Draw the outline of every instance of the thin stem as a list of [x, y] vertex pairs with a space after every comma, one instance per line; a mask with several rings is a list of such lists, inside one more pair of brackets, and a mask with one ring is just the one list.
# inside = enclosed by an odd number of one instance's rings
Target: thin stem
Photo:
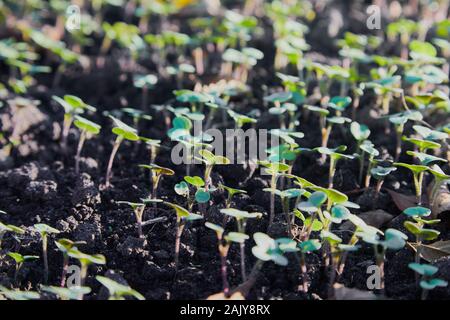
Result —
[[66, 279], [66, 275], [68, 270], [69, 262], [69, 257], [67, 254], [63, 254], [63, 265], [61, 278], [60, 287], [65, 287]]
[[117, 152], [119, 148], [122, 141], [123, 141], [123, 137], [119, 136], [117, 136], [112, 150], [108, 164], [106, 175], [106, 179], [105, 186], [108, 187], [110, 186], [110, 180], [112, 173], [112, 168], [114, 159]]
[[224, 245], [221, 244], [221, 239], [219, 239], [219, 250], [221, 262], [221, 274], [223, 286], [223, 291], [225, 296], [228, 297], [230, 293], [229, 282], [228, 284], [227, 273], [227, 259], [228, 251], [230, 246], [229, 242]]
[[82, 149], [87, 136], [86, 130], [82, 130], [80, 136], [77, 148], [77, 151], [75, 159], [75, 172], [78, 176], [79, 172], [79, 166], [81, 154]]
[[336, 170], [336, 160], [332, 157], [330, 157], [329, 177], [329, 184], [328, 188], [332, 189], [333, 187], [333, 182]]
[[185, 222], [179, 218], [177, 218], [177, 228], [176, 232], [175, 251], [175, 256], [174, 260], [175, 264], [175, 271], [178, 272], [179, 259], [179, 255], [181, 240], [181, 236], [183, 232], [185, 226]]
[[[269, 226], [271, 226], [274, 220], [275, 212], [275, 193], [273, 192], [271, 192], [270, 201], [270, 213], [269, 222]], [[273, 174], [271, 180], [271, 187], [272, 189], [276, 189], [277, 179], [276, 174]]]
[[44, 264], [44, 283], [47, 283], [48, 281], [49, 268], [48, 266], [47, 247], [47, 236], [43, 236], [42, 239], [43, 258]]
[[308, 291], [308, 284], [307, 273], [306, 258], [304, 252], [301, 252], [300, 257], [300, 268], [302, 276], [302, 285], [301, 290], [305, 293], [309, 292]]

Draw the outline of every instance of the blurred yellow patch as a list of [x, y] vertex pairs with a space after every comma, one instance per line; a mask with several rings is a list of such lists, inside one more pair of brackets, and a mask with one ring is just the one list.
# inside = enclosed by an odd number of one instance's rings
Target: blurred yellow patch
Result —
[[180, 9], [195, 3], [199, 1], [197, 0], [168, 0], [158, 0], [159, 2], [170, 3], [174, 4], [176, 8]]

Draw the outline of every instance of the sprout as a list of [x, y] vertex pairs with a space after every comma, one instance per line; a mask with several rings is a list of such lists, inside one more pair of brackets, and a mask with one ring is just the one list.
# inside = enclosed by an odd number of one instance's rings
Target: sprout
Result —
[[368, 188], [370, 184], [371, 171], [373, 167], [373, 166], [378, 162], [374, 160], [374, 158], [379, 155], [379, 151], [374, 148], [372, 143], [371, 142], [366, 140], [360, 147], [361, 151], [360, 160], [360, 170], [359, 177], [362, 184], [363, 163], [364, 159], [364, 155], [367, 153], [369, 156], [369, 164], [366, 172], [365, 183], [365, 187]]
[[138, 128], [139, 126], [139, 121], [141, 120], [145, 120], [149, 121], [153, 119], [152, 116], [146, 114], [141, 110], [133, 108], [127, 107], [129, 108], [122, 108], [121, 107], [120, 112], [129, 116], [133, 119], [133, 124], [135, 128]]
[[229, 297], [230, 292], [227, 274], [227, 257], [231, 244], [234, 242], [238, 243], [242, 245], [249, 237], [249, 236], [243, 233], [235, 232], [231, 232], [224, 236], [224, 229], [219, 226], [209, 222], [206, 222], [205, 225], [208, 228], [216, 232], [217, 237], [218, 241], [218, 247], [219, 253], [221, 260], [221, 272], [223, 287], [224, 296]]
[[[250, 213], [246, 211], [239, 210], [231, 208], [226, 209], [221, 209], [220, 212], [228, 216], [234, 217], [236, 220], [238, 233], [245, 234], [245, 230], [247, 222], [247, 219], [260, 217], [263, 216], [259, 213]], [[240, 245], [241, 265], [241, 275], [244, 282], [247, 280], [246, 270], [245, 257], [245, 243], [241, 241]]]
[[278, 265], [285, 266], [289, 263], [288, 262], [287, 258], [283, 256], [283, 251], [281, 250], [278, 242], [267, 235], [263, 233], [258, 232], [253, 235], [253, 238], [256, 244], [252, 249], [253, 255], [262, 262], [271, 261]]
[[309, 253], [319, 250], [322, 246], [321, 242], [317, 239], [310, 239], [312, 240], [308, 240], [298, 243], [298, 246], [300, 250], [300, 266], [302, 277], [302, 291], [305, 293], [309, 292], [308, 291], [308, 278], [307, 273], [306, 258], [306, 254]]
[[231, 206], [232, 200], [235, 195], [240, 194], [246, 194], [248, 193], [244, 190], [237, 189], [225, 186], [226, 185], [220, 184], [219, 183], [219, 187], [227, 192], [228, 195], [226, 200], [225, 201], [225, 206], [226, 208], [230, 208]]
[[14, 282], [17, 284], [18, 275], [21, 268], [24, 263], [28, 261], [39, 259], [39, 256], [34, 256], [26, 255], [24, 256], [19, 253], [15, 252], [9, 252], [6, 254], [14, 260], [16, 264], [16, 265], [14, 277]]
[[63, 256], [63, 267], [60, 285], [60, 287], [64, 287], [65, 285], [66, 279], [66, 275], [68, 270], [69, 264], [69, 257], [68, 253], [71, 249], [79, 246], [80, 245], [86, 244], [86, 242], [84, 241], [77, 241], [75, 242], [71, 240], [67, 239], [61, 239], [57, 241], [55, 241], [55, 244], [60, 251], [62, 252]]
[[416, 241], [417, 247], [415, 258], [415, 262], [418, 263], [420, 262], [421, 252], [421, 247], [422, 241], [427, 240], [434, 240], [439, 236], [440, 232], [430, 229], [425, 228], [425, 225], [429, 225], [434, 224], [439, 222], [441, 220], [428, 220], [422, 219], [431, 215], [431, 211], [430, 209], [418, 206], [419, 207], [410, 207], [402, 212], [409, 217], [413, 218], [416, 222], [406, 221], [404, 223], [405, 228], [410, 232], [416, 237]]
[[161, 147], [161, 140], [157, 140], [143, 137], [138, 138], [145, 143], [145, 144], [148, 148], [150, 152], [150, 163], [154, 163]]
[[437, 267], [427, 264], [411, 263], [407, 266], [418, 274], [422, 276], [419, 284], [422, 289], [422, 297], [421, 295], [422, 300], [426, 300], [429, 290], [432, 290], [438, 287], [447, 287], [448, 283], [441, 279], [432, 277], [439, 271]]
[[[347, 122], [351, 122], [351, 120], [350, 119], [345, 117], [335, 116], [336, 117], [332, 117], [326, 118], [326, 123], [329, 123], [328, 124], [324, 129], [322, 132], [322, 140], [321, 147], [323, 148], [327, 148], [328, 143], [331, 132], [334, 125], [337, 124], [341, 125]], [[324, 164], [326, 160], [326, 154], [322, 154], [322, 156], [320, 160], [321, 164]]]
[[72, 95], [66, 95], [62, 98], [56, 96], [52, 96], [53, 100], [59, 103], [64, 109], [65, 114], [64, 115], [63, 127], [62, 134], [62, 138], [61, 142], [64, 149], [68, 148], [67, 147], [67, 139], [71, 125], [76, 115], [82, 114], [86, 111], [90, 111], [95, 112], [96, 110], [95, 108], [87, 104], [80, 98]]
[[142, 89], [142, 107], [146, 107], [147, 106], [148, 94], [149, 89], [153, 88], [157, 83], [158, 81], [158, 77], [152, 74], [148, 74], [146, 75], [134, 75], [133, 78], [133, 83], [136, 88]]
[[439, 189], [447, 182], [450, 180], [450, 175], [445, 174], [439, 166], [435, 165], [434, 165], [430, 168], [428, 168], [428, 170], [434, 177], [434, 181], [432, 189], [430, 193], [430, 205], [433, 209], [434, 204], [435, 204]]
[[169, 202], [163, 202], [172, 208], [175, 212], [177, 217], [176, 220], [176, 230], [175, 251], [175, 255], [174, 259], [175, 269], [176, 273], [178, 271], [179, 261], [179, 253], [181, 241], [181, 237], [186, 224], [189, 221], [193, 221], [202, 219], [204, 218], [200, 215], [192, 213], [180, 206]]
[[408, 120], [415, 121], [421, 121], [423, 117], [421, 113], [417, 111], [406, 111], [406, 112], [394, 114], [389, 116], [389, 121], [394, 124], [396, 132], [396, 148], [394, 158], [397, 162], [401, 154], [402, 144], [402, 138], [404, 130], [404, 126]]
[[[72, 258], [77, 259], [80, 263], [81, 267], [80, 274], [80, 286], [83, 287], [85, 283], [87, 276], [88, 269], [89, 265], [94, 264], [102, 265], [106, 264], [106, 258], [101, 254], [97, 254], [91, 255], [84, 253], [80, 251], [75, 247], [71, 248], [67, 254]], [[79, 300], [82, 300], [84, 293], [80, 292]]]
[[244, 115], [238, 113], [232, 110], [227, 110], [228, 115], [234, 120], [236, 129], [241, 129], [245, 124], [249, 123], [253, 124], [257, 122], [257, 120], [251, 117]]
[[144, 212], [146, 205], [143, 203], [136, 203], [124, 201], [119, 201], [116, 203], [120, 204], [124, 204], [128, 205], [133, 209], [135, 216], [137, 224], [139, 238], [143, 238], [144, 237], [142, 229], [143, 225], [143, 218]]
[[40, 295], [36, 292], [30, 291], [21, 291], [17, 289], [13, 289], [11, 290], [4, 287], [0, 285], [0, 298], [4, 297], [11, 300], [22, 300], [20, 301], [27, 300], [35, 300], [40, 299]]
[[377, 198], [380, 192], [386, 176], [387, 176], [391, 173], [397, 170], [397, 168], [395, 167], [384, 167], [378, 166], [376, 167], [375, 167], [370, 170], [370, 174], [377, 180], [376, 189], [376, 196]]
[[[365, 225], [357, 225], [361, 229], [359, 232], [355, 233], [365, 242], [373, 245], [376, 259], [376, 263], [380, 271], [381, 282], [380, 285], [380, 290], [384, 291], [384, 268], [385, 254], [386, 250], [398, 250], [402, 249], [405, 245], [408, 238], [405, 234], [395, 229], [387, 229], [384, 234], [384, 240], [381, 240], [379, 236], [382, 232], [376, 228]], [[352, 220], [353, 223], [356, 220]]]
[[354, 157], [352, 156], [339, 153], [339, 151], [344, 151], [348, 148], [345, 146], [341, 146], [339, 147], [334, 149], [330, 149], [325, 147], [321, 147], [314, 149], [316, 150], [324, 156], [328, 155], [330, 157], [329, 172], [329, 183], [328, 188], [333, 188], [333, 182], [336, 170], [336, 166], [338, 161], [341, 159], [353, 159]]
[[113, 149], [112, 149], [107, 168], [105, 182], [105, 186], [108, 188], [110, 185], [110, 181], [112, 174], [112, 167], [114, 160], [116, 154], [123, 140], [136, 141], [140, 140], [136, 130], [129, 126], [120, 120], [110, 115], [110, 117], [114, 122], [115, 126], [113, 127], [112, 132], [117, 136], [114, 143]]
[[[316, 191], [310, 194], [307, 201], [301, 202], [297, 205], [297, 209], [303, 212], [307, 212], [311, 214], [309, 220], [300, 215], [300, 219], [303, 220], [304, 224], [308, 229], [303, 233], [302, 238], [304, 241], [309, 240], [310, 235], [312, 231], [317, 231], [322, 229], [323, 225], [322, 221], [324, 221], [323, 214], [321, 208], [322, 205], [326, 202], [328, 197], [326, 193], [322, 191]], [[320, 224], [315, 223], [317, 215], [321, 218]]]
[[160, 181], [163, 176], [171, 176], [175, 174], [175, 173], [172, 169], [162, 167], [158, 165], [154, 164], [146, 165], [143, 164], [139, 165], [140, 168], [147, 169], [151, 171], [152, 186], [151, 199], [157, 199], [157, 192], [158, 186]]
[[259, 162], [259, 164], [265, 167], [266, 174], [267, 173], [271, 175], [270, 189], [272, 190], [271, 194], [270, 203], [270, 207], [269, 226], [271, 226], [274, 220], [275, 212], [275, 194], [273, 190], [277, 190], [277, 183], [278, 179], [281, 175], [283, 173], [289, 170], [289, 166], [286, 164], [281, 163], [277, 162]]
[[75, 118], [74, 125], [81, 131], [77, 148], [77, 152], [75, 158], [75, 173], [79, 175], [79, 165], [81, 153], [84, 143], [86, 139], [90, 139], [93, 135], [97, 135], [100, 132], [101, 126], [84, 118], [80, 116], [76, 115]]
[[413, 181], [415, 189], [415, 191], [417, 199], [417, 204], [421, 206], [422, 190], [424, 174], [428, 169], [428, 167], [423, 165], [412, 165], [404, 163], [394, 163], [395, 166], [403, 167], [408, 169], [412, 172], [413, 176]]
[[58, 297], [62, 300], [78, 300], [80, 296], [82, 296], [90, 293], [92, 289], [88, 287], [72, 286], [68, 288], [52, 286], [41, 286], [41, 290], [55, 295]]
[[[0, 248], [1, 250], [1, 245], [4, 235], [9, 232], [19, 234], [24, 234], [25, 232], [24, 230], [16, 226], [10, 224], [6, 225], [1, 222], [0, 223]], [[0, 213], [5, 213], [2, 211], [0, 211]]]
[[109, 295], [109, 300], [125, 300], [125, 297], [129, 297], [128, 296], [136, 298], [138, 300], [145, 300], [144, 296], [143, 296], [138, 292], [130, 287], [131, 286], [121, 284], [109, 278], [101, 276], [96, 276], [97, 281], [98, 281], [104, 286], [108, 289]]
[[[210, 198], [211, 197], [210, 192], [205, 190], [205, 184], [204, 180], [200, 177], [196, 176], [193, 177], [189, 176], [185, 176], [184, 179], [185, 181], [196, 188], [195, 199], [198, 203], [205, 203], [209, 202]], [[193, 203], [192, 202], [189, 206], [189, 211], [192, 210]], [[187, 191], [189, 192], [189, 188]]]
[[34, 227], [34, 231], [39, 233], [41, 238], [42, 244], [42, 249], [44, 265], [44, 282], [47, 283], [48, 279], [49, 269], [48, 265], [47, 248], [47, 239], [49, 234], [58, 234], [61, 232], [60, 231], [45, 224], [35, 224]]
[[212, 170], [215, 165], [227, 165], [231, 163], [231, 162], [227, 157], [219, 156], [214, 155], [211, 151], [204, 149], [199, 151], [199, 155], [202, 157], [199, 160], [205, 163], [205, 170], [204, 177], [205, 185], [205, 189], [207, 192], [211, 184], [211, 176]]
[[286, 126], [284, 119], [283, 113], [287, 111], [287, 107], [282, 108], [282, 103], [288, 102], [292, 97], [292, 93], [290, 92], [278, 92], [265, 97], [264, 96], [264, 100], [273, 104], [274, 104], [275, 108], [268, 109], [271, 114], [276, 114], [280, 116], [280, 128], [285, 130]]

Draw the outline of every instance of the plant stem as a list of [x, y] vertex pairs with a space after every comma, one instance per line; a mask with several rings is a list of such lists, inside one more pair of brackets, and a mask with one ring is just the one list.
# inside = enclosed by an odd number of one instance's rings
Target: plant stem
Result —
[[180, 245], [181, 241], [181, 236], [183, 232], [185, 226], [185, 222], [183, 221], [179, 218], [177, 218], [177, 228], [176, 232], [175, 251], [175, 256], [174, 260], [175, 264], [175, 270], [176, 274], [178, 272], [179, 258]]
[[336, 160], [331, 156], [330, 157], [329, 177], [329, 184], [328, 188], [331, 189], [333, 188], [333, 182], [336, 170]]
[[63, 254], [63, 265], [61, 278], [60, 287], [65, 287], [66, 279], [66, 275], [68, 270], [69, 262], [69, 257], [67, 254]]
[[105, 186], [108, 187], [110, 186], [110, 180], [112, 173], [112, 168], [114, 159], [117, 152], [119, 148], [122, 141], [123, 141], [123, 137], [119, 136], [117, 136], [111, 153], [107, 168]]
[[378, 198], [380, 192], [383, 184], [384, 183], [384, 179], [379, 179], [377, 182], [375, 190], [375, 197]]
[[[273, 192], [271, 192], [270, 201], [270, 212], [269, 223], [269, 227], [271, 226], [274, 220], [275, 210], [275, 193]], [[271, 178], [271, 187], [272, 189], [276, 189], [277, 179], [276, 174], [273, 174]]]
[[223, 286], [223, 291], [225, 296], [228, 297], [230, 292], [229, 283], [228, 284], [227, 273], [227, 259], [228, 251], [230, 246], [228, 242], [224, 245], [220, 244], [222, 239], [219, 239], [219, 250], [221, 262], [221, 274]]
[[49, 269], [48, 265], [47, 248], [47, 236], [43, 236], [42, 239], [43, 258], [44, 264], [44, 283], [47, 284], [48, 280]]
[[403, 124], [401, 125], [396, 126], [396, 143], [395, 156], [394, 161], [398, 162], [401, 153], [402, 145], [402, 137], [404, 129], [404, 125]]
[[65, 114], [64, 116], [63, 127], [61, 143], [63, 151], [64, 152], [68, 151], [67, 150], [67, 141], [70, 129], [71, 126], [73, 121], [73, 117], [69, 114]]
[[75, 172], [78, 176], [79, 172], [79, 167], [81, 152], [85, 141], [87, 136], [87, 134], [85, 130], [82, 130], [80, 136], [77, 148], [77, 151], [75, 159]]
[[302, 252], [301, 251], [300, 258], [300, 266], [302, 277], [302, 285], [301, 290], [305, 293], [309, 292], [308, 291], [308, 284], [307, 273], [306, 258], [304, 253]]

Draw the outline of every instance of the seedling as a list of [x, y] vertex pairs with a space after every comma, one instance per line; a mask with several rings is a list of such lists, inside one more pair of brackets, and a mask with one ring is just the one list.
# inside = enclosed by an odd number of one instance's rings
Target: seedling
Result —
[[86, 111], [96, 112], [95, 108], [87, 104], [80, 98], [72, 95], [66, 95], [62, 98], [55, 96], [51, 97], [63, 107], [65, 112], [64, 117], [63, 125], [62, 136], [61, 142], [64, 149], [68, 148], [67, 147], [67, 138], [73, 121], [76, 115], [82, 114]]
[[142, 164], [138, 166], [141, 168], [151, 170], [152, 190], [151, 195], [151, 199], [157, 199], [157, 191], [159, 184], [160, 181], [163, 176], [171, 176], [175, 174], [175, 173], [172, 169], [162, 167], [158, 165], [154, 164], [146, 165]]
[[[230, 208], [228, 209], [221, 209], [220, 212], [228, 216], [234, 217], [236, 220], [238, 233], [245, 234], [245, 230], [247, 222], [247, 219], [261, 217], [261, 213], [250, 213], [246, 211]], [[245, 243], [241, 241], [240, 245], [241, 265], [241, 275], [244, 282], [247, 280], [246, 270], [245, 257]]]
[[408, 169], [412, 172], [413, 176], [413, 181], [415, 189], [415, 191], [417, 199], [417, 204], [421, 206], [422, 196], [422, 190], [424, 174], [428, 169], [428, 167], [423, 165], [412, 165], [404, 163], [394, 163], [395, 166], [403, 167]]
[[135, 128], [139, 128], [140, 120], [152, 121], [153, 117], [149, 115], [144, 113], [142, 110], [128, 107], [126, 108], [121, 108], [120, 111], [121, 112], [126, 115], [130, 116], [133, 120], [133, 125]]
[[175, 212], [177, 217], [176, 220], [176, 228], [175, 251], [175, 258], [174, 256], [175, 272], [179, 271], [178, 270], [179, 262], [179, 253], [181, 241], [181, 237], [184, 229], [188, 221], [193, 221], [203, 219], [202, 215], [195, 214], [190, 212], [184, 208], [178, 205], [167, 202], [163, 202], [172, 208]]
[[242, 233], [236, 232], [231, 232], [224, 236], [224, 229], [217, 225], [207, 222], [204, 225], [208, 228], [216, 232], [217, 237], [218, 241], [218, 249], [221, 261], [221, 274], [223, 286], [223, 291], [225, 296], [228, 297], [230, 293], [227, 272], [227, 258], [230, 246], [234, 242], [238, 243], [242, 245], [250, 237], [247, 235]]
[[[80, 251], [74, 246], [68, 253], [69, 257], [76, 259], [80, 262], [81, 267], [80, 274], [80, 286], [83, 287], [87, 278], [88, 269], [89, 265], [93, 264], [102, 265], [106, 264], [106, 258], [101, 254], [97, 254], [91, 255], [84, 253]], [[82, 300], [84, 293], [80, 292], [79, 300]]]
[[431, 215], [431, 211], [430, 209], [418, 206], [419, 207], [411, 207], [403, 211], [404, 214], [411, 218], [415, 220], [415, 222], [409, 221], [404, 221], [404, 227], [416, 237], [416, 241], [417, 247], [415, 258], [415, 262], [418, 263], [420, 262], [421, 252], [421, 245], [423, 240], [428, 241], [436, 239], [439, 236], [440, 232], [432, 229], [425, 228], [426, 225], [432, 225], [441, 221], [439, 220], [425, 220], [424, 218]]
[[211, 185], [211, 176], [212, 170], [215, 165], [227, 165], [231, 163], [231, 162], [227, 157], [219, 156], [214, 155], [211, 151], [204, 149], [203, 150], [199, 150], [199, 155], [202, 157], [199, 160], [205, 163], [204, 182], [205, 180], [205, 190], [208, 191], [208, 190]]
[[[1, 222], [0, 223], [0, 250], [3, 238], [5, 235], [5, 234], [9, 232], [19, 234], [24, 234], [25, 232], [24, 230], [16, 226], [10, 224], [6, 225]], [[4, 213], [2, 210], [1, 213]]]
[[301, 288], [303, 292], [307, 293], [309, 288], [308, 278], [307, 274], [306, 255], [307, 254], [321, 249], [322, 245], [318, 239], [310, 239], [312, 240], [308, 240], [298, 243], [298, 246], [300, 250], [300, 266], [302, 277], [302, 286]]
[[286, 108], [282, 108], [282, 104], [288, 102], [292, 97], [292, 93], [290, 92], [277, 92], [265, 97], [264, 98], [265, 101], [273, 104], [275, 107], [269, 110], [270, 113], [279, 115], [280, 119], [280, 128], [282, 129], [286, 129], [286, 126], [283, 114], [288, 109]]
[[26, 255], [24, 256], [19, 253], [15, 252], [8, 252], [7, 255], [13, 259], [15, 259], [14, 260], [16, 264], [14, 278], [14, 282], [17, 284], [18, 275], [23, 264], [28, 261], [39, 259], [39, 256], [34, 256]]
[[149, 150], [150, 157], [149, 155], [149, 157], [150, 163], [155, 163], [155, 161], [161, 147], [161, 140], [149, 139], [151, 138], [140, 137], [140, 140], [143, 141]]
[[271, 175], [270, 186], [270, 190], [272, 190], [271, 194], [270, 203], [270, 207], [269, 226], [271, 226], [274, 220], [275, 214], [275, 193], [276, 192], [272, 191], [277, 189], [277, 181], [281, 175], [289, 170], [289, 165], [278, 162], [273, 162], [261, 161], [258, 163], [264, 167], [266, 172]]
[[448, 282], [438, 278], [432, 277], [438, 272], [438, 268], [434, 266], [427, 264], [411, 263], [407, 266], [418, 274], [422, 276], [419, 284], [422, 289], [422, 293], [421, 298], [422, 300], [426, 300], [428, 296], [429, 291], [434, 289], [438, 287], [448, 287]]
[[156, 76], [152, 74], [149, 74], [145, 75], [137, 75], [133, 77], [133, 83], [135, 87], [141, 89], [142, 91], [142, 107], [146, 107], [147, 106], [148, 96], [148, 90], [152, 88], [157, 84], [158, 80], [157, 76]]
[[381, 240], [379, 235], [383, 233], [374, 227], [357, 225], [358, 227], [363, 229], [356, 234], [365, 242], [373, 245], [375, 253], [376, 263], [380, 271], [380, 289], [383, 293], [385, 287], [384, 280], [384, 270], [385, 254], [387, 250], [398, 250], [402, 249], [405, 245], [408, 238], [405, 234], [395, 229], [387, 229], [384, 233], [384, 240]]
[[[300, 202], [297, 206], [297, 209], [301, 212], [308, 212], [311, 216], [309, 220], [304, 218], [302, 219], [302, 215], [300, 215], [300, 219], [304, 222], [304, 226], [308, 226], [307, 227], [306, 231], [301, 234], [302, 241], [306, 241], [309, 240], [312, 231], [315, 230], [317, 231], [323, 229], [323, 223], [325, 220], [321, 207], [327, 200], [327, 194], [322, 191], [316, 191], [310, 194], [307, 201]], [[320, 219], [320, 224], [315, 223], [317, 217], [321, 218]]]
[[138, 292], [130, 287], [131, 286], [121, 284], [109, 278], [101, 276], [96, 276], [97, 281], [98, 281], [104, 286], [108, 289], [109, 295], [109, 300], [125, 300], [125, 297], [133, 297], [139, 300], [145, 300], [144, 296], [143, 296]]
[[362, 184], [362, 179], [364, 163], [365, 154], [369, 154], [368, 163], [368, 167], [366, 173], [365, 180], [364, 184], [365, 188], [368, 188], [370, 184], [371, 173], [370, 172], [373, 167], [377, 162], [377, 161], [373, 159], [378, 156], [379, 156], [379, 150], [375, 149], [373, 145], [370, 141], [366, 140], [360, 147], [361, 153], [359, 157], [360, 157], [360, 169], [359, 176], [361, 184]]
[[435, 204], [439, 189], [447, 182], [450, 180], [450, 175], [445, 174], [439, 166], [435, 165], [432, 166], [432, 167], [427, 170], [434, 176], [434, 181], [432, 189], [430, 193], [430, 207], [433, 208], [434, 204]]
[[71, 249], [79, 246], [80, 245], [86, 244], [86, 242], [84, 241], [77, 241], [75, 242], [71, 240], [67, 239], [61, 239], [57, 241], [55, 241], [55, 244], [60, 251], [62, 252], [63, 256], [63, 267], [60, 285], [61, 288], [65, 287], [66, 277], [67, 272], [69, 265], [69, 254], [68, 254]]
[[44, 280], [46, 284], [48, 280], [49, 269], [48, 265], [47, 248], [47, 243], [48, 235], [51, 234], [58, 234], [61, 232], [60, 231], [45, 224], [35, 224], [34, 227], [34, 231], [38, 232], [40, 235], [42, 243], [42, 249], [44, 265]]
[[90, 139], [92, 136], [96, 135], [100, 132], [101, 126], [95, 123], [80, 116], [76, 115], [75, 118], [74, 124], [80, 131], [80, 135], [75, 158], [75, 173], [79, 175], [79, 164], [82, 150], [84, 143], [86, 139]]
[[143, 238], [144, 237], [142, 229], [143, 225], [143, 218], [144, 212], [146, 205], [143, 203], [136, 203], [124, 201], [119, 201], [116, 203], [120, 204], [124, 204], [128, 205], [133, 209], [135, 216], [137, 224], [138, 234], [139, 238]]
[[421, 113], [417, 111], [406, 111], [406, 112], [394, 114], [389, 116], [389, 121], [394, 124], [396, 133], [396, 146], [394, 158], [397, 162], [401, 154], [402, 146], [402, 138], [404, 130], [405, 125], [408, 120], [415, 121], [420, 121], [424, 118]]
[[40, 297], [39, 293], [32, 291], [23, 291], [16, 289], [8, 289], [0, 285], [0, 298], [6, 298], [12, 300], [17, 300], [21, 301], [28, 300], [35, 300], [40, 299]]
[[[328, 124], [325, 129], [322, 133], [322, 140], [321, 147], [323, 148], [327, 148], [328, 143], [331, 133], [332, 129], [335, 124], [341, 125], [351, 121], [350, 119], [345, 117], [336, 116], [334, 117], [330, 117], [325, 119]], [[322, 154], [322, 156], [320, 160], [322, 164], [324, 164], [326, 160], [326, 154]]]
[[261, 262], [256, 264], [262, 266], [263, 262], [271, 261], [278, 265], [283, 266], [287, 266], [288, 262], [287, 258], [283, 255], [283, 251], [281, 250], [278, 242], [267, 235], [263, 233], [258, 232], [253, 235], [253, 238], [256, 244], [252, 249], [253, 255]]
[[135, 141], [139, 140], [136, 129], [129, 126], [120, 120], [110, 115], [109, 117], [113, 120], [115, 125], [112, 130], [116, 137], [112, 151], [109, 160], [106, 173], [105, 181], [105, 185], [108, 189], [110, 185], [110, 181], [112, 174], [112, 168], [115, 156], [121, 144], [124, 140]]
[[347, 155], [340, 153], [340, 151], [344, 151], [348, 148], [345, 146], [340, 146], [334, 149], [330, 149], [325, 147], [320, 147], [315, 149], [324, 156], [328, 155], [330, 157], [329, 172], [329, 181], [328, 188], [332, 189], [333, 187], [333, 182], [336, 171], [336, 167], [337, 163], [340, 159], [354, 159], [354, 157], [349, 155]]
[[377, 180], [375, 191], [376, 191], [376, 197], [378, 197], [385, 179], [388, 175], [397, 170], [397, 168], [395, 167], [386, 167], [376, 166], [370, 170], [370, 174]]
[[68, 288], [52, 286], [41, 286], [41, 290], [55, 295], [60, 299], [63, 300], [78, 300], [80, 296], [82, 296], [91, 293], [91, 288], [88, 287], [72, 286]]
[[248, 193], [244, 190], [237, 189], [225, 186], [226, 185], [220, 184], [219, 183], [219, 187], [227, 192], [227, 196], [228, 195], [225, 201], [225, 206], [227, 209], [231, 207], [232, 201], [234, 196], [238, 194], [246, 194]]

